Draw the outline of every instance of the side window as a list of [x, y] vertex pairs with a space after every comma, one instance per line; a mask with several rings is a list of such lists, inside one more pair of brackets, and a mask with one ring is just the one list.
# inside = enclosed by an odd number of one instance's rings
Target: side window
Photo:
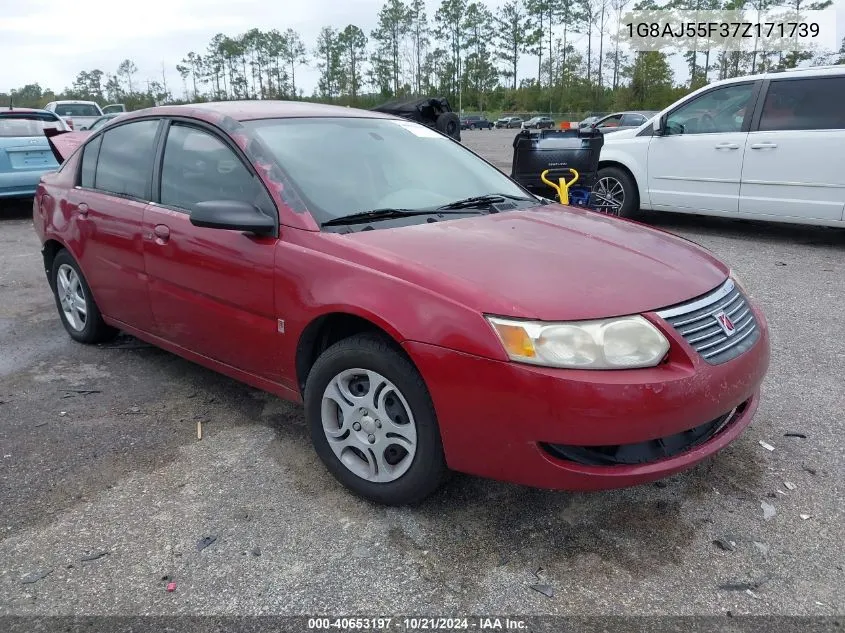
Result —
[[622, 115], [616, 115], [605, 118], [596, 127], [603, 128], [607, 128], [618, 127], [621, 123]]
[[119, 195], [123, 195], [148, 200], [147, 186], [152, 170], [154, 154], [154, 144], [159, 120], [144, 120], [123, 125], [103, 133], [97, 164], [94, 186], [98, 190]]
[[645, 118], [639, 114], [625, 114], [622, 118], [621, 125], [626, 126], [638, 126], [645, 122]]
[[261, 183], [255, 179], [231, 148], [214, 135], [193, 127], [173, 123], [170, 128], [166, 142], [162, 165], [160, 199], [161, 204], [192, 211], [198, 202], [217, 200], [230, 200], [248, 202], [268, 212], [269, 196]]
[[759, 127], [760, 131], [793, 130], [814, 130], [845, 129], [845, 113], [842, 106], [845, 95], [845, 76], [788, 80], [775, 80], [770, 83], [762, 111]]
[[80, 186], [87, 188], [94, 188], [95, 182], [95, 173], [98, 155], [103, 136], [99, 136], [91, 142], [86, 145], [83, 151], [80, 173]]
[[712, 90], [681, 106], [667, 117], [667, 135], [741, 132], [746, 112], [746, 107], [752, 105], [750, 101], [754, 91], [754, 83], [745, 83], [726, 86]]

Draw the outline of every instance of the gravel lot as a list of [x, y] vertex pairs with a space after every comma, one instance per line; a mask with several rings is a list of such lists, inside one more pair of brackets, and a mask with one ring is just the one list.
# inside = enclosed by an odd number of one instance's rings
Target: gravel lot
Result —
[[[87, 347], [72, 343], [61, 327], [43, 272], [27, 203], [0, 205], [0, 614], [382, 614], [497, 613], [595, 615], [660, 614], [686, 615], [763, 614], [828, 615], [845, 613], [842, 431], [845, 342], [841, 329], [845, 276], [845, 231], [678, 217], [651, 217], [646, 220], [710, 248], [738, 271], [770, 317], [774, 355], [759, 412], [751, 428], [730, 448], [694, 470], [656, 485], [598, 494], [570, 494], [533, 490], [460, 476], [420, 509], [379, 508], [350, 496], [335, 483], [312, 452], [300, 409], [126, 337], [112, 346]], [[465, 132], [464, 142], [507, 170], [514, 131]], [[761, 501], [775, 506], [776, 517], [764, 521]], [[530, 588], [535, 583], [552, 587], [552, 598]], [[715, 538], [734, 543], [732, 552], [713, 545]], [[200, 552], [196, 543], [209, 535], [217, 539]], [[204, 439], [196, 440], [196, 420], [204, 421]], [[167, 593], [165, 576], [178, 584]]]

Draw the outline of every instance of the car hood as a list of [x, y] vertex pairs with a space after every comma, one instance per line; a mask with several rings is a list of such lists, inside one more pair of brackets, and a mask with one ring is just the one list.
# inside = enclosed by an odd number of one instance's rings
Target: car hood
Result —
[[639, 127], [627, 128], [605, 133], [604, 145], [621, 140], [635, 137], [641, 126], [637, 126]]
[[484, 313], [545, 320], [579, 320], [639, 313], [654, 310], [694, 298], [713, 289], [727, 278], [728, 268], [704, 249], [682, 238], [633, 222], [579, 209], [552, 204], [528, 210], [518, 211], [379, 230], [357, 232], [343, 236], [370, 260], [369, 265], [438, 293]]

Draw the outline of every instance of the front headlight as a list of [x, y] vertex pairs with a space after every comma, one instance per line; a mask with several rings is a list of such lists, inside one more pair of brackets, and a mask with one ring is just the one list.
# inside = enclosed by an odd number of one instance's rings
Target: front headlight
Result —
[[669, 350], [669, 342], [659, 330], [643, 317], [637, 315], [602, 320], [552, 323], [515, 320], [488, 316], [487, 319], [500, 339], [510, 359], [514, 361], [551, 367], [583, 369], [618, 369], [651, 367], [657, 365]]

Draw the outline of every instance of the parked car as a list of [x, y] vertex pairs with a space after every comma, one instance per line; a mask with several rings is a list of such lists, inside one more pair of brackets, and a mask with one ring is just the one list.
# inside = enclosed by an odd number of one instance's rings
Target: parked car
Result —
[[537, 116], [539, 117], [534, 117], [526, 121], [521, 124], [522, 129], [541, 129], [545, 128], [552, 129], [555, 125], [553, 118], [542, 116]]
[[493, 129], [494, 124], [481, 115], [467, 115], [461, 118], [461, 130], [472, 129]]
[[598, 192], [611, 211], [632, 218], [639, 209], [834, 226], [845, 226], [845, 169], [845, 112], [840, 108], [845, 95], [845, 66], [822, 68], [809, 68], [729, 79], [709, 84], [667, 107], [649, 123], [637, 128], [607, 135], [601, 153]]
[[436, 490], [450, 470], [545, 488], [587, 490], [636, 485], [686, 470], [734, 441], [753, 418], [770, 355], [767, 320], [727, 267], [702, 247], [654, 228], [538, 199], [457, 141], [416, 122], [371, 111], [299, 102], [229, 102], [153, 108], [127, 114], [77, 143], [73, 132], [49, 139], [64, 161], [59, 171], [41, 178], [32, 216], [61, 322], [71, 338], [84, 344], [107, 340], [120, 330], [253, 386], [302, 403], [316, 453], [339, 482], [366, 498], [386, 504], [414, 503]]
[[46, 110], [23, 108], [0, 109], [0, 198], [32, 197], [43, 173], [57, 169], [59, 165], [51, 150], [44, 132], [45, 128], [51, 127], [65, 131], [69, 129], [62, 119], [55, 114]]
[[522, 124], [523, 120], [521, 117], [504, 117], [499, 119], [495, 123], [495, 127], [508, 129], [515, 128], [520, 128]]
[[91, 124], [104, 114], [96, 102], [75, 100], [61, 100], [48, 103], [45, 107], [46, 110], [53, 112], [62, 117], [71, 129], [80, 130], [86, 126]]
[[589, 126], [599, 130], [603, 133], [616, 132], [621, 130], [637, 128], [656, 115], [658, 111], [626, 111], [608, 115], [590, 124]]
[[100, 128], [113, 119], [124, 113], [120, 112], [115, 112], [113, 113], [105, 114], [97, 119], [89, 125], [81, 128], [82, 131], [94, 131]]

